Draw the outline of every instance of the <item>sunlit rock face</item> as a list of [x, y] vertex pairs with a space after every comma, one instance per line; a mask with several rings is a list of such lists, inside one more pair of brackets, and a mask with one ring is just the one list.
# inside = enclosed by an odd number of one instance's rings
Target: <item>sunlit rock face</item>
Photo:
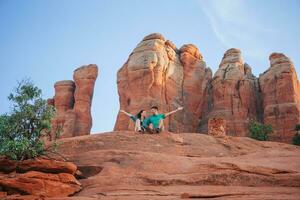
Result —
[[225, 52], [218, 70], [209, 84], [206, 97], [207, 101], [204, 106], [204, 112], [202, 120], [200, 124], [200, 130], [203, 132], [207, 132], [207, 123], [210, 118], [221, 118], [226, 120], [226, 132], [228, 135], [241, 136], [246, 136], [250, 120], [258, 120], [259, 100], [258, 102], [259, 97], [258, 93], [259, 89], [257, 78], [253, 76], [250, 66], [244, 62], [239, 49], [230, 49]]
[[271, 137], [272, 140], [290, 142], [295, 133], [295, 126], [300, 123], [300, 86], [294, 66], [292, 62], [288, 57], [281, 53], [274, 53], [269, 56], [270, 63], [270, 67], [267, 71], [260, 75], [259, 80], [263, 98], [263, 102], [264, 124], [271, 124], [274, 130], [274, 131]]
[[[211, 77], [211, 71], [207, 68], [199, 51], [195, 46], [190, 44], [184, 45], [179, 49], [170, 41], [165, 39], [161, 34], [155, 33], [147, 36], [141, 41], [133, 51], [124, 65], [118, 72], [117, 77], [118, 90], [120, 101], [120, 108], [134, 114], [138, 112], [142, 109], [149, 110], [151, 106], [159, 106], [159, 112], [167, 112], [177, 108], [179, 106], [183, 106], [184, 110], [169, 117], [165, 120], [165, 129], [174, 132], [180, 131], [185, 132], [196, 132], [198, 124], [202, 111], [203, 94], [207, 83]], [[119, 113], [115, 126], [115, 130], [128, 130], [133, 129], [133, 124], [127, 116]]]
[[[271, 54], [270, 59], [271, 67], [258, 78], [253, 75], [251, 67], [245, 63], [240, 50], [235, 48], [228, 49], [224, 54], [217, 71], [212, 76], [212, 71], [207, 67], [202, 55], [196, 46], [192, 44], [186, 44], [178, 49], [171, 41], [167, 40], [161, 34], [155, 33], [147, 36], [140, 42], [130, 55], [128, 59], [118, 72], [117, 77], [118, 90], [120, 103], [120, 108], [135, 115], [141, 110], [150, 110], [151, 106], [158, 106], [161, 113], [166, 113], [182, 105], [185, 109], [165, 119], [165, 129], [172, 132], [195, 132], [208, 133], [208, 120], [216, 118], [226, 120], [226, 134], [234, 136], [247, 136], [250, 122], [255, 121], [272, 125], [274, 131], [271, 137], [272, 140], [290, 142], [294, 132], [295, 125], [300, 122], [299, 118], [300, 108], [300, 87], [295, 69], [289, 58], [282, 54], [278, 53]], [[126, 115], [119, 113], [115, 125], [115, 130], [133, 130], [134, 125]]]

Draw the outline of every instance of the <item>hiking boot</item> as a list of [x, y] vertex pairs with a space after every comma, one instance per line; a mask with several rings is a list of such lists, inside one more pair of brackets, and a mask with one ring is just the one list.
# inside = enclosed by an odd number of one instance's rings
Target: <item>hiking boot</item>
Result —
[[159, 134], [162, 130], [163, 129], [157, 128], [155, 129], [155, 133]]

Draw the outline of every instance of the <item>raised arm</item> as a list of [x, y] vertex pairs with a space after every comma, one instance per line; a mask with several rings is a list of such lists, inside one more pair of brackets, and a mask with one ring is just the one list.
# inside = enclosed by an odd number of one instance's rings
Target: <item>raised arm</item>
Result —
[[178, 108], [168, 113], [165, 113], [165, 115], [166, 117], [177, 112], [178, 111], [183, 110], [183, 107], [178, 107]]
[[133, 115], [123, 110], [121, 110], [119, 111], [125, 114], [130, 117], [133, 116]]

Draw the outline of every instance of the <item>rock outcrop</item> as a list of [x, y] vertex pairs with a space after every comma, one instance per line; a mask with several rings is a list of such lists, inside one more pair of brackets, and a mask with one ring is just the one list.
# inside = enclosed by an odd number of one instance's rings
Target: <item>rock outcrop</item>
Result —
[[[145, 37], [137, 46], [129, 57], [127, 61], [119, 71], [117, 76], [118, 90], [120, 98], [120, 108], [134, 114], [143, 109], [148, 110], [151, 106], [155, 105], [159, 107], [160, 112], [167, 112], [172, 110], [183, 104], [184, 111], [171, 116], [165, 121], [165, 129], [171, 131], [195, 132], [198, 125], [199, 118], [202, 112], [202, 94], [205, 89], [206, 83], [211, 77], [211, 71], [207, 68], [199, 51], [194, 45], [185, 45], [178, 50], [172, 42], [166, 39], [160, 34], [152, 34]], [[129, 130], [133, 128], [133, 124], [127, 116], [119, 113], [115, 126], [115, 130]]]
[[257, 120], [258, 94], [258, 85], [257, 78], [255, 78], [251, 71], [251, 67], [243, 61], [240, 50], [236, 49], [228, 49], [225, 53], [219, 67], [212, 80], [209, 84], [207, 98], [209, 99], [205, 104], [203, 109], [205, 113], [200, 129], [203, 133], [207, 131], [207, 121], [211, 118], [224, 118], [227, 122], [227, 126], [226, 130], [227, 134], [237, 136], [244, 136], [247, 134], [248, 126], [250, 120]]
[[263, 99], [263, 105], [264, 123], [272, 125], [274, 131], [271, 137], [272, 140], [279, 141], [290, 142], [295, 133], [295, 125], [300, 123], [300, 86], [294, 66], [290, 59], [283, 54], [279, 53], [274, 53], [269, 56], [270, 63], [270, 67], [267, 71], [260, 75], [259, 80], [262, 95]]
[[[81, 185], [76, 179], [74, 175], [77, 169], [77, 167], [73, 163], [60, 161], [41, 159], [36, 159], [17, 162], [1, 158], [0, 163], [10, 163], [10, 165], [7, 164], [2, 166], [0, 169], [0, 191], [5, 192], [4, 199], [42, 199], [46, 197], [66, 197], [72, 195], [77, 192], [81, 190]], [[24, 195], [26, 196], [19, 196]]]
[[[270, 139], [290, 143], [294, 133], [295, 125], [300, 123], [300, 87], [296, 72], [291, 61], [284, 54], [274, 53], [270, 56], [271, 67], [258, 78], [253, 75], [251, 68], [243, 59], [240, 50], [233, 48], [226, 51], [218, 68], [212, 79], [212, 72], [206, 65], [201, 54], [196, 46], [191, 44], [184, 45], [179, 49], [170, 41], [165, 39], [161, 34], [155, 33], [147, 36], [137, 45], [122, 68], [118, 71], [117, 80], [120, 103], [120, 108], [134, 114], [138, 113], [141, 109], [148, 110], [154, 105], [158, 106], [161, 112], [168, 112], [179, 106], [183, 106], [184, 110], [168, 117], [165, 121], [166, 130], [173, 132], [196, 132], [207, 133], [209, 119], [220, 118], [226, 120], [226, 134], [234, 136], [248, 136], [249, 124], [252, 120], [267, 124], [271, 124], [274, 131]], [[126, 115], [119, 112], [114, 130], [133, 130], [134, 125]]]
[[61, 137], [71, 137], [90, 134], [90, 132], [92, 125], [91, 107], [94, 89], [94, 85], [98, 74], [98, 67], [92, 64], [77, 68], [74, 72], [73, 77], [74, 81], [70, 80], [59, 81], [55, 83], [54, 87], [55, 89], [55, 95], [53, 99], [49, 99], [47, 103], [54, 105], [56, 111], [56, 115], [52, 121], [52, 130], [51, 135], [53, 139], [57, 132], [61, 132]]
[[296, 146], [274, 142], [263, 142], [244, 137], [214, 137], [206, 134], [186, 133], [164, 133], [157, 135], [146, 134], [142, 135], [131, 132], [112, 132], [62, 139], [63, 144], [60, 149], [60, 153], [76, 164], [86, 178], [80, 179], [83, 189], [68, 200], [77, 199], [129, 200], [142, 199], [179, 199], [183, 196], [191, 198], [224, 199], [280, 199], [299, 200], [300, 192], [300, 148]]

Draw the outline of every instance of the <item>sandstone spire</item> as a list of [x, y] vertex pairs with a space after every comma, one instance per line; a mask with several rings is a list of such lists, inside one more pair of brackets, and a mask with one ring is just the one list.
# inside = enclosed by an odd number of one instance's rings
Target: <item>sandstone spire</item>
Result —
[[296, 124], [300, 123], [300, 88], [299, 83], [296, 72], [294, 66], [292, 62], [288, 57], [281, 53], [272, 53], [269, 58], [270, 62], [270, 67], [267, 71], [260, 75], [259, 80], [263, 98], [263, 102], [264, 124], [271, 124], [274, 130], [274, 132], [271, 139], [278, 141], [282, 141], [290, 143], [292, 138], [295, 133], [294, 129], [295, 129]]
[[48, 101], [55, 105], [56, 112], [56, 116], [52, 120], [52, 132], [51, 134], [53, 138], [55, 134], [59, 129], [61, 132], [61, 137], [72, 137], [82, 135], [89, 135], [92, 126], [91, 105], [93, 96], [94, 86], [96, 79], [98, 75], [98, 67], [92, 64], [77, 68], [74, 72], [74, 76], [73, 77], [74, 81], [70, 80], [66, 81], [59, 81], [55, 83], [55, 94], [54, 99]]

